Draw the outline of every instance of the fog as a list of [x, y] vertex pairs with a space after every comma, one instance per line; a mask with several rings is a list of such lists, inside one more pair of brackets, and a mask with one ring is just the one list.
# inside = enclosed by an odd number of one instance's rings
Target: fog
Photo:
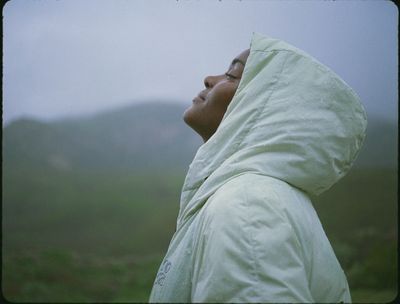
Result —
[[3, 124], [23, 116], [47, 120], [68, 116], [84, 115], [136, 102], [163, 100], [190, 104], [192, 99], [203, 87], [203, 80], [205, 76], [224, 72], [233, 58], [243, 50], [249, 47], [251, 36], [254, 31], [286, 41], [306, 51], [340, 75], [359, 95], [369, 115], [395, 121], [398, 113], [397, 76], [397, 27], [398, 9], [391, 1], [178, 1], [174, 0], [154, 1], [130, 1], [124, 0], [102, 1], [83, 1], [63, 0], [35, 1], [11, 0], [3, 7]]

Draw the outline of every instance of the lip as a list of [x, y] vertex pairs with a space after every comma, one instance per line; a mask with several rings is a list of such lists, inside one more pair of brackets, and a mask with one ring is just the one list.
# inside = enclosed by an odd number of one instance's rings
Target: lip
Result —
[[204, 95], [200, 93], [200, 94], [197, 95], [193, 100], [194, 103], [196, 100], [200, 102], [204, 102], [205, 101], [205, 97]]
[[204, 99], [199, 96], [196, 96], [193, 100], [193, 102], [197, 102], [196, 101], [200, 102], [204, 102]]
[[206, 98], [205, 95], [200, 93], [198, 96], [199, 97], [200, 97], [204, 102]]

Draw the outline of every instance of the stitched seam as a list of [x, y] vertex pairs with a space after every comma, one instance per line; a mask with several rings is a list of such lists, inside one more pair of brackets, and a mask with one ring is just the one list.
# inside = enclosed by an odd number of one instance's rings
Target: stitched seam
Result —
[[[290, 230], [295, 238], [296, 244], [301, 255], [301, 259], [304, 266], [305, 273], [308, 274], [304, 264], [305, 259], [304, 257], [304, 253], [302, 249], [302, 245], [295, 231], [288, 218], [286, 213], [283, 208], [279, 204], [277, 206], [282, 214], [278, 216], [283, 220], [283, 222]], [[253, 272], [256, 279], [257, 284], [261, 283], [260, 282], [260, 278], [258, 270], [260, 269], [256, 252], [256, 242], [253, 235], [251, 233], [249, 228], [249, 235], [251, 243], [251, 252], [254, 263], [253, 264], [254, 270]], [[248, 219], [247, 223], [250, 227], [254, 227], [250, 221], [250, 210], [251, 210], [248, 198], [248, 192], [247, 187], [244, 189], [245, 199], [247, 206], [246, 210], [248, 211]], [[274, 196], [277, 201], [277, 195], [275, 191], [273, 191], [270, 193]], [[310, 283], [309, 281], [308, 285], [311, 295]], [[260, 290], [256, 287], [255, 292], [256, 295], [256, 290]]]
[[[247, 222], [248, 227], [249, 225], [249, 231], [248, 233], [250, 242], [250, 248], [253, 264], [252, 262], [253, 268], [253, 272], [252, 270], [253, 275], [255, 278], [256, 284], [257, 286], [252, 286], [251, 290], [253, 290], [254, 294], [257, 295], [258, 285], [259, 285], [260, 279], [259, 275], [257, 271], [257, 258], [255, 250], [255, 241], [253, 236], [251, 232], [251, 228], [252, 226], [250, 220], [250, 216], [248, 216], [247, 218], [246, 216]], [[244, 191], [245, 196], [246, 208], [247, 213], [250, 215], [250, 208], [247, 191], [247, 187], [246, 185]]]
[[278, 83], [280, 82], [283, 71], [286, 63], [288, 59], [288, 57], [286, 57], [282, 65], [282, 66], [281, 70], [277, 79], [273, 85], [273, 87], [269, 96], [265, 102], [262, 109], [258, 112], [257, 117], [253, 120], [252, 124], [245, 133], [240, 140], [234, 150], [234, 153], [232, 153], [232, 155], [238, 151], [238, 150], [243, 143], [245, 138], [246, 138], [250, 131], [253, 130], [262, 113], [264, 113], [265, 109], [266, 108], [268, 103], [275, 91]]

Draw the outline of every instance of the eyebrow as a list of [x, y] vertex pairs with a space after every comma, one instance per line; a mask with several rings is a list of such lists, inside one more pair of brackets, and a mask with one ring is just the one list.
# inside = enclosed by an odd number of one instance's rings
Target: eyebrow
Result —
[[232, 65], [234, 65], [236, 63], [241, 63], [244, 67], [245, 65], [245, 63], [239, 59], [235, 58], [235, 60], [234, 58], [231, 64]]

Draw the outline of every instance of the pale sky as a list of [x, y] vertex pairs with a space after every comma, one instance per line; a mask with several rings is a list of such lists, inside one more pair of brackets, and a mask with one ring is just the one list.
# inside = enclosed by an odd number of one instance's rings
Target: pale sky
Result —
[[23, 116], [47, 120], [68, 116], [83, 115], [134, 103], [154, 100], [182, 102], [189, 106], [193, 97], [203, 89], [204, 76], [223, 73], [233, 58], [248, 47], [253, 31], [275, 38], [281, 39], [307, 52], [332, 69], [346, 81], [360, 97], [369, 116], [377, 116], [396, 121], [398, 110], [397, 73], [398, 63], [397, 27], [398, 9], [391, 1], [274, 1], [200, 0], [196, 1], [166, 0], [153, 1], [145, 0], [10, 0], [3, 8], [3, 124]]

